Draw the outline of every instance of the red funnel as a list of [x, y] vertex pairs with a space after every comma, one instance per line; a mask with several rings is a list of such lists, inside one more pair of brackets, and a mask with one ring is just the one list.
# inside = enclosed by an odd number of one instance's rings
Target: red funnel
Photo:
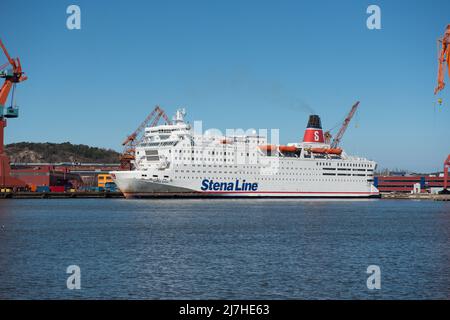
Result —
[[303, 142], [312, 143], [324, 143], [324, 137], [322, 129], [320, 117], [317, 115], [310, 115], [307, 127], [304, 134]]

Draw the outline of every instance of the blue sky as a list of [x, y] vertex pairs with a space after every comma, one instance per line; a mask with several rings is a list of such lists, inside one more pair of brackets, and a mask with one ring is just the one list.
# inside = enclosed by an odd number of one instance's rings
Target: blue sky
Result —
[[[19, 56], [30, 79], [17, 88], [17, 101], [21, 108], [20, 118], [8, 121], [6, 142], [30, 141], [73, 142], [119, 150], [124, 137], [135, 129], [157, 103], [171, 114], [180, 106], [187, 107], [189, 121], [203, 120], [205, 128], [280, 128], [281, 143], [301, 140], [310, 110], [320, 114], [325, 130], [341, 122], [356, 99], [361, 101], [360, 110], [345, 135], [342, 145], [348, 152], [376, 160], [381, 167], [428, 171], [442, 169], [442, 162], [450, 150], [449, 128], [450, 112], [450, 81], [440, 96], [445, 104], [437, 111], [435, 107], [437, 99], [433, 93], [436, 82], [436, 41], [450, 21], [450, 1], [213, 1], [77, 1], [14, 1], [1, 2], [0, 36], [13, 56]], [[366, 10], [369, 4], [379, 4], [382, 14], [382, 30], [366, 29]], [[82, 30], [66, 29], [66, 7], [75, 3], [81, 7]]]

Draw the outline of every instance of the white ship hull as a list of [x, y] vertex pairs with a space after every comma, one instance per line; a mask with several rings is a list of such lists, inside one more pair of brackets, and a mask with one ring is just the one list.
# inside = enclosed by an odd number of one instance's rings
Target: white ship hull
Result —
[[173, 124], [147, 128], [144, 139], [136, 148], [135, 170], [110, 172], [114, 181], [127, 198], [133, 198], [163, 196], [222, 197], [326, 197], [341, 198], [346, 197], [359, 198], [378, 197], [380, 192], [373, 186], [373, 176], [376, 163], [367, 159], [349, 156], [339, 148], [332, 148], [323, 141], [323, 134], [319, 117], [315, 115], [310, 117], [303, 142], [290, 144], [285, 146], [275, 145], [267, 145], [267, 137], [252, 135], [226, 137], [222, 136], [194, 135], [189, 124], [184, 122], [183, 115], [179, 110]]
[[187, 183], [184, 181], [153, 181], [149, 179], [141, 179], [142, 172], [138, 171], [113, 171], [115, 179], [117, 185], [127, 198], [170, 197], [182, 196], [185, 197], [266, 197], [273, 198], [275, 197], [286, 198], [366, 198], [379, 197], [379, 192], [372, 184], [344, 183], [338, 183], [323, 185], [314, 183], [293, 185], [282, 185], [258, 183], [258, 191], [229, 190], [201, 190], [203, 178], [195, 179]]

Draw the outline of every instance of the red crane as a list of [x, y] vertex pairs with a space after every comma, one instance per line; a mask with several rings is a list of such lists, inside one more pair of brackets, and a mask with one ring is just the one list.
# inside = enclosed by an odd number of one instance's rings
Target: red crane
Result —
[[[341, 141], [344, 134], [351, 120], [356, 112], [358, 107], [360, 103], [358, 100], [352, 107], [349, 113], [345, 119], [338, 133], [331, 144], [330, 148], [337, 148], [337, 147]], [[326, 143], [330, 143], [331, 138], [332, 136], [329, 130], [324, 134]]]
[[156, 105], [153, 110], [133, 133], [127, 137], [123, 143], [124, 149], [120, 157], [120, 166], [122, 170], [131, 170], [132, 166], [131, 162], [135, 159], [135, 149], [137, 145], [141, 142], [144, 136], [143, 134], [145, 127], [152, 127], [156, 126], [161, 118], [163, 118], [166, 124], [170, 124], [170, 121], [163, 109]]
[[441, 47], [438, 58], [438, 83], [435, 89], [434, 93], [436, 94], [440, 91], [445, 87], [444, 79], [444, 75], [445, 61], [447, 66], [447, 70], [450, 77], [450, 24], [447, 26], [443, 37], [438, 40], [438, 46], [441, 45]]
[[[0, 39], [0, 46], [6, 57], [8, 62], [0, 67], [0, 78], [5, 79], [0, 91], [0, 186], [5, 187], [20, 187], [26, 185], [20, 180], [10, 176], [10, 162], [8, 157], [4, 151], [4, 129], [7, 125], [6, 118], [18, 118], [18, 110], [14, 104], [14, 96], [16, 84], [25, 81], [27, 78], [22, 70], [21, 64], [19, 58], [11, 58], [6, 48]], [[12, 91], [11, 106], [4, 109], [11, 89]]]
[[443, 189], [446, 190], [447, 190], [448, 186], [448, 173], [450, 166], [450, 153], [447, 158], [444, 162], [444, 180]]

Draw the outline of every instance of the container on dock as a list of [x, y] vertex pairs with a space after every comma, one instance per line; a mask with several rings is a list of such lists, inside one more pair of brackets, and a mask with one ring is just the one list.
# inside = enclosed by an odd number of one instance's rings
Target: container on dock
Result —
[[65, 187], [63, 186], [50, 186], [50, 192], [65, 192]]
[[107, 182], [106, 184], [105, 182], [105, 186], [104, 188], [106, 192], [117, 192], [118, 190], [117, 185], [113, 182]]
[[36, 192], [50, 192], [50, 187], [48, 186], [37, 186], [36, 188]]

